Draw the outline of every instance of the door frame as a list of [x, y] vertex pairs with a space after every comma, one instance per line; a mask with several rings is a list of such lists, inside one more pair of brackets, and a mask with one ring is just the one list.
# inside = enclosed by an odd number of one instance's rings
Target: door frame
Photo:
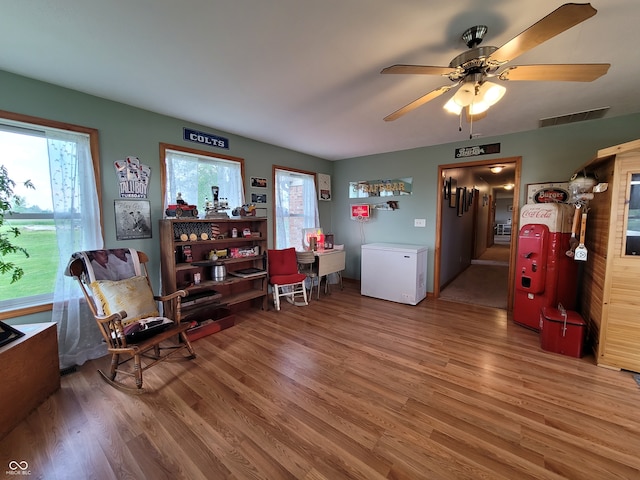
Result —
[[[512, 231], [510, 244], [507, 311], [511, 312], [513, 308], [516, 250], [517, 241], [516, 236], [519, 229], [519, 222], [522, 156], [514, 156], [516, 157], [495, 158], [487, 160], [474, 161], [439, 165], [437, 178], [439, 183], [439, 191], [443, 190], [440, 186], [442, 182], [444, 170], [459, 168], [467, 168], [488, 166], [496, 164], [515, 164], [513, 198], [512, 225]], [[434, 298], [439, 298], [440, 294], [440, 286], [442, 231], [442, 210], [445, 206], [442, 192], [437, 197], [436, 232], [434, 259], [434, 288], [433, 294]]]

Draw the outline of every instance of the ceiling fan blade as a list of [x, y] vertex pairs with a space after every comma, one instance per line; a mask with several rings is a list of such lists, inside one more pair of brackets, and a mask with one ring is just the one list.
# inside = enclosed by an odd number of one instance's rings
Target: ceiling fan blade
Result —
[[429, 66], [415, 65], [407, 65], [397, 64], [383, 69], [380, 73], [383, 74], [408, 74], [431, 75], [447, 75], [456, 71], [450, 67]]
[[511, 61], [529, 50], [595, 15], [597, 10], [589, 4], [581, 4], [569, 3], [561, 6], [518, 35], [498, 49], [489, 56], [488, 61], [500, 64]]
[[560, 64], [556, 65], [527, 65], [510, 67], [500, 73], [499, 78], [502, 80], [527, 81], [565, 81], [588, 82], [593, 81], [607, 73], [611, 64]]
[[453, 86], [444, 86], [436, 89], [430, 92], [408, 104], [389, 115], [384, 118], [384, 121], [393, 121], [420, 106], [428, 102], [449, 91]]

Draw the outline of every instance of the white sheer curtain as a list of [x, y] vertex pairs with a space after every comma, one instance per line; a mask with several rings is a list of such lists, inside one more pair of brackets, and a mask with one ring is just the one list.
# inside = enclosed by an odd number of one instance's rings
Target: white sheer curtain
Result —
[[180, 192], [184, 200], [189, 204], [195, 204], [200, 210], [204, 205], [205, 198], [212, 199], [211, 185], [219, 186], [219, 198], [226, 198], [231, 208], [243, 205], [245, 201], [241, 166], [240, 162], [212, 157], [199, 156], [167, 149], [165, 157], [166, 169], [165, 206], [175, 203], [176, 195]]
[[83, 296], [75, 280], [63, 274], [73, 251], [103, 249], [99, 204], [89, 138], [87, 135], [62, 132], [45, 128], [48, 146], [54, 217], [59, 253], [59, 264], [55, 283], [52, 319], [57, 323], [59, 347], [60, 368], [67, 368], [76, 365], [82, 365], [85, 361], [105, 355], [107, 351], [94, 319], [84, 302]]
[[276, 231], [275, 248], [280, 249], [292, 247], [300, 249], [302, 245], [302, 228], [320, 228], [315, 181], [315, 177], [309, 174], [281, 169], [275, 169], [275, 201], [276, 213], [275, 217]]

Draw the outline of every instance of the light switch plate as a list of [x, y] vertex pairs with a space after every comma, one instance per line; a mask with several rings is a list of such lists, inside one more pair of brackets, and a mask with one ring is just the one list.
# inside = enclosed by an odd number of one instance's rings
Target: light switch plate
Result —
[[414, 227], [426, 227], [426, 219], [414, 219]]

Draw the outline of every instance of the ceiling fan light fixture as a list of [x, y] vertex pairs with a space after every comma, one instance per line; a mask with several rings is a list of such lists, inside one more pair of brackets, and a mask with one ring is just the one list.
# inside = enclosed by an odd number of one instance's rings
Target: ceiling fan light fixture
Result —
[[474, 101], [469, 107], [469, 114], [472, 115], [477, 115], [483, 113], [487, 111], [491, 105], [485, 101], [483, 100], [479, 100], [481, 101]]
[[457, 104], [461, 107], [465, 107], [469, 105], [473, 102], [475, 94], [475, 84], [468, 82], [470, 83], [464, 83], [456, 92], [452, 98], [456, 104]]
[[470, 105], [470, 115], [477, 115], [486, 112], [489, 108], [497, 103], [504, 95], [506, 91], [506, 88], [500, 85], [490, 82], [484, 82], [476, 88], [476, 94], [473, 98], [472, 102]]
[[503, 97], [506, 92], [506, 87], [494, 83], [486, 81], [479, 87], [478, 94], [483, 102], [485, 102], [490, 106], [495, 105]]
[[443, 108], [447, 111], [451, 113], [456, 115], [460, 115], [462, 111], [463, 107], [456, 103], [453, 98], [450, 98]]

